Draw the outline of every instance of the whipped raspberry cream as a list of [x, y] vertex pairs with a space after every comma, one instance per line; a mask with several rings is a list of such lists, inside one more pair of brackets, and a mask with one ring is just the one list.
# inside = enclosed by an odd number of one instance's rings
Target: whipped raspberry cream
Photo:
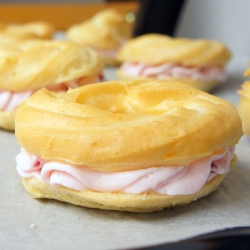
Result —
[[[13, 110], [17, 108], [19, 104], [26, 100], [27, 99], [39, 89], [28, 90], [24, 91], [15, 91], [1, 90], [0, 88], [0, 111], [8, 112]], [[58, 93], [61, 92], [65, 92], [70, 88], [75, 88], [92, 83], [99, 82], [103, 80], [103, 76], [101, 74], [100, 76], [86, 77], [84, 77], [70, 81], [59, 84], [53, 84], [46, 86], [47, 89]]]
[[226, 75], [225, 70], [221, 67], [212, 66], [192, 67], [187, 67], [180, 64], [174, 63], [169, 63], [158, 65], [150, 65], [143, 63], [124, 62], [121, 67], [122, 70], [126, 75], [134, 77], [151, 77], [159, 79], [164, 79], [172, 77], [175, 78], [188, 78], [196, 80], [212, 81], [215, 80], [220, 82], [226, 80]]
[[18, 105], [32, 95], [32, 94], [36, 92], [34, 90], [24, 91], [14, 92], [12, 91], [0, 90], [0, 111], [3, 111], [7, 112], [17, 108]]
[[228, 173], [230, 166], [230, 162], [234, 156], [235, 147], [230, 147], [222, 151], [184, 166], [174, 167], [154, 167], [138, 170], [109, 173], [91, 170], [83, 166], [82, 167], [50, 161], [47, 162], [41, 158], [31, 154], [22, 148], [20, 153], [16, 156], [17, 166], [17, 170], [20, 175], [25, 178], [29, 178], [36, 177], [41, 179], [46, 183], [54, 187], [62, 186], [77, 190], [92, 190], [102, 192], [115, 192], [131, 194], [138, 194], [152, 191], [163, 194], [173, 195], [184, 195], [193, 194], [197, 192], [209, 181], [217, 175], [222, 175]]

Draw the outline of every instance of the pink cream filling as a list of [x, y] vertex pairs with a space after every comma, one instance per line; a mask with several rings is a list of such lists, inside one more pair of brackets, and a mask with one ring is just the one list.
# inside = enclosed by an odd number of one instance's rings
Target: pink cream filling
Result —
[[174, 195], [184, 195], [193, 194], [197, 192], [209, 181], [217, 175], [222, 175], [228, 173], [230, 166], [230, 162], [234, 155], [235, 147], [230, 147], [221, 152], [198, 160], [185, 166], [173, 167], [166, 167], [164, 166], [130, 171], [109, 173], [91, 170], [83, 166], [82, 167], [50, 161], [46, 161], [39, 157], [31, 154], [22, 148], [20, 153], [16, 156], [17, 166], [17, 170], [20, 175], [25, 178], [37, 177], [41, 179], [46, 183], [54, 187], [63, 186], [71, 189], [80, 190], [92, 190], [102, 192], [115, 192], [131, 194], [138, 194], [152, 191], [163, 194]]
[[[17, 108], [19, 104], [26, 100], [28, 98], [38, 90], [38, 89], [29, 90], [21, 91], [17, 91], [1, 90], [0, 88], [0, 111], [2, 111], [6, 112], [11, 111]], [[75, 88], [88, 84], [92, 83], [99, 82], [102, 80], [102, 75], [94, 77], [84, 77], [67, 82], [66, 82], [59, 84], [52, 84], [48, 86], [46, 86], [47, 89], [58, 93], [61, 92], [65, 92], [70, 88]]]
[[216, 66], [188, 67], [186, 67], [180, 64], [174, 63], [169, 63], [158, 65], [150, 65], [142, 63], [125, 62], [121, 67], [121, 68], [125, 74], [134, 77], [153, 77], [159, 79], [165, 79], [170, 77], [177, 78], [188, 78], [196, 80], [212, 81], [214, 80], [222, 82], [226, 79], [226, 75], [225, 71], [222, 67]]

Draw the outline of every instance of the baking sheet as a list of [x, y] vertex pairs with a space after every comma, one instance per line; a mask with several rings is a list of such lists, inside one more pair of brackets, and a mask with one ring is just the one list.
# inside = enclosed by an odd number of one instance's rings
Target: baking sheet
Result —
[[[143, 214], [113, 211], [105, 211], [80, 207], [65, 203], [52, 200], [35, 200], [26, 192], [21, 182], [21, 178], [17, 173], [15, 167], [15, 157], [20, 150], [19, 146], [13, 133], [0, 130], [0, 235], [0, 249], [119, 249], [126, 249], [176, 241], [216, 230], [240, 226], [250, 226], [250, 197], [249, 193], [250, 187], [250, 143], [244, 136], [235, 150], [239, 160], [217, 190], [210, 195], [188, 205], [153, 213]], [[240, 98], [236, 92], [244, 81], [242, 75], [247, 66], [247, 59], [243, 57], [237, 57], [229, 64], [229, 77], [226, 83], [215, 90], [213, 94], [231, 101], [236, 107]], [[107, 79], [115, 79], [115, 68], [107, 68], [104, 73]]]

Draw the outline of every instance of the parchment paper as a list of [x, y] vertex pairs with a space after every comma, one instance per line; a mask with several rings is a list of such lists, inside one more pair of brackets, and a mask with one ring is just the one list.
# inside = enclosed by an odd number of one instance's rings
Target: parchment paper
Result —
[[[249, 193], [250, 187], [250, 143], [244, 136], [236, 149], [238, 161], [217, 190], [210, 195], [188, 205], [153, 213], [143, 214], [90, 209], [52, 200], [36, 200], [30, 197], [21, 183], [21, 178], [17, 173], [15, 167], [15, 157], [18, 153], [20, 148], [13, 133], [0, 130], [0, 249], [105, 249], [126, 249], [176, 241], [216, 230], [240, 226], [250, 226], [250, 197]], [[247, 66], [247, 60], [243, 57], [233, 61], [229, 67], [230, 76], [227, 82], [212, 93], [222, 97], [238, 105], [239, 97], [236, 92], [243, 82], [242, 74]], [[105, 71], [107, 79], [115, 78], [115, 68], [110, 68]]]

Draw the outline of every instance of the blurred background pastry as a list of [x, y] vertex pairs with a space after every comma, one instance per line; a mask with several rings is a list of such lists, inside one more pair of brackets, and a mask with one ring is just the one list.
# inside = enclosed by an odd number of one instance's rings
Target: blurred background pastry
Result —
[[181, 80], [195, 87], [204, 91], [210, 91], [217, 85], [226, 79], [225, 66], [231, 57], [231, 53], [227, 47], [222, 43], [218, 41], [210, 40], [179, 38], [173, 38], [169, 36], [160, 34], [146, 34], [129, 40], [121, 49], [118, 53], [117, 59], [123, 63], [117, 72], [119, 78], [128, 80], [137, 78], [146, 79], [176, 79]]
[[79, 24], [73, 25], [66, 31], [66, 35], [68, 39], [76, 42], [80, 44], [88, 45], [97, 51], [104, 59], [107, 65], [117, 65], [118, 63], [116, 57], [117, 52], [123, 45], [132, 35], [132, 24], [127, 21], [124, 14], [119, 12], [114, 9], [108, 8], [110, 9], [105, 9], [95, 15], [91, 19]]
[[14, 121], [15, 111], [18, 105], [39, 89], [45, 87], [56, 92], [64, 92], [71, 88], [75, 88], [83, 85], [101, 81], [102, 80], [103, 62], [98, 53], [88, 47], [68, 41], [36, 40], [28, 40], [19, 42], [6, 46], [0, 46], [0, 128], [14, 130]]
[[65, 94], [58, 95], [45, 89], [41, 89], [18, 107], [16, 118], [16, 136], [22, 149], [17, 158], [17, 171], [23, 178], [23, 183], [28, 192], [35, 198], [50, 198], [68, 202], [77, 205], [102, 209], [138, 212], [151, 212], [178, 205], [183, 205], [207, 195], [216, 189], [236, 160], [234, 149], [242, 134], [241, 120], [236, 110], [231, 103], [217, 97], [210, 95], [181, 82], [136, 80], [132, 82], [114, 81], [93, 84], [70, 90]]
[[23, 24], [4, 23], [0, 23], [0, 45], [3, 44], [9, 44], [16, 41], [35, 38], [44, 39], [52, 39], [55, 32], [55, 27], [51, 23], [43, 21], [38, 21], [34, 22], [31, 22]]

